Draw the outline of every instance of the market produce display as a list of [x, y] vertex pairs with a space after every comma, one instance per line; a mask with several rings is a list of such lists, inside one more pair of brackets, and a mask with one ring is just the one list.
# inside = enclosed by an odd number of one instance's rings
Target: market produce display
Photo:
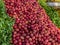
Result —
[[15, 22], [13, 28], [12, 37], [12, 41], [13, 45], [60, 45], [60, 31], [52, 22], [48, 16], [45, 11], [41, 6], [42, 5], [38, 5], [40, 4], [35, 0], [4, 0], [5, 2], [6, 10], [10, 17], [11, 17], [15, 19]]
[[[0, 0], [0, 45], [11, 45], [10, 42], [12, 41], [10, 41], [12, 37], [11, 36], [12, 32], [13, 28], [12, 30], [13, 21], [6, 13], [4, 5], [3, 0]], [[42, 1], [44, 0], [38, 0], [40, 4], [46, 11], [50, 18], [56, 26], [60, 27], [60, 18], [57, 13], [56, 10], [55, 10], [51, 7], [47, 6], [46, 2], [44, 1], [46, 0]], [[7, 27], [8, 27], [8, 28], [7, 29]]]

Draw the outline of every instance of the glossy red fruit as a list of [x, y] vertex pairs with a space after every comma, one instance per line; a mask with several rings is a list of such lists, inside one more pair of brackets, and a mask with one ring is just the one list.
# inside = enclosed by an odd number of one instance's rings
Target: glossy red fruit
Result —
[[13, 27], [14, 31], [12, 33], [12, 39], [13, 45], [59, 45], [60, 43], [60, 32], [58, 28], [54, 25], [47, 15], [45, 11], [41, 6], [41, 4], [40, 6], [36, 0], [12, 0], [14, 1], [10, 0], [3, 0], [5, 1], [6, 9], [8, 10], [6, 10], [9, 15], [10, 16], [14, 18], [15, 20], [15, 22]]

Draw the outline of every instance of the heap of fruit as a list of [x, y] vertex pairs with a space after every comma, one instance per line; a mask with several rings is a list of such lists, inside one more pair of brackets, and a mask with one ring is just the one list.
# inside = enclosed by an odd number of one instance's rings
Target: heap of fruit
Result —
[[15, 23], [13, 27], [14, 31], [13, 29], [12, 36], [12, 41], [13, 45], [60, 45], [60, 31], [52, 22], [47, 15], [44, 9], [40, 6], [36, 0], [5, 0], [5, 2], [6, 10], [10, 17], [16, 18], [15, 19]]

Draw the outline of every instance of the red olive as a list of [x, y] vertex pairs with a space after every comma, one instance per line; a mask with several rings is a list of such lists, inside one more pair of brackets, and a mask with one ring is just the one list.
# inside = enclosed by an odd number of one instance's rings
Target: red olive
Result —
[[41, 5], [38, 4], [37, 0], [4, 0], [5, 6], [6, 6], [6, 10], [10, 17], [11, 17], [15, 19], [15, 22], [13, 28], [14, 29], [12, 33], [12, 39], [13, 45], [60, 45], [60, 32], [58, 28], [57, 30], [57, 28], [52, 22], [47, 15], [45, 11], [41, 6]]

